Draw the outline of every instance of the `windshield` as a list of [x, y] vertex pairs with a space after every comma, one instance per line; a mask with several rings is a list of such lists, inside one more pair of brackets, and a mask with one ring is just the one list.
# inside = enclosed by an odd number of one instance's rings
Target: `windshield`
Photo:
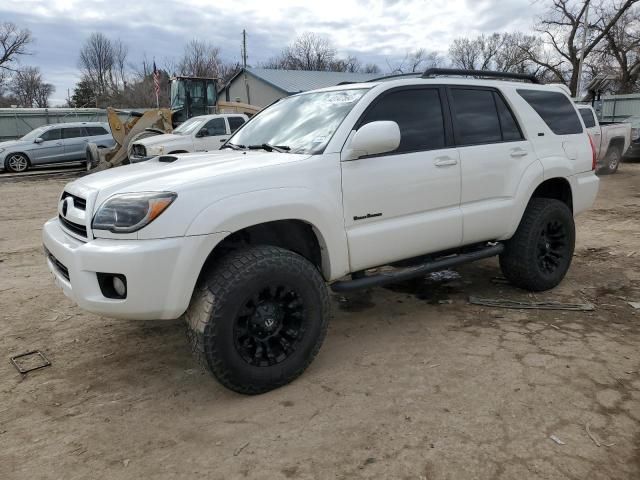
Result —
[[22, 137], [21, 136], [21, 140], [31, 141], [34, 140], [42, 135], [49, 127], [48, 126], [44, 126], [35, 129], [28, 133]]
[[196, 118], [192, 118], [179, 125], [173, 132], [174, 134], [183, 135], [188, 135], [194, 132], [199, 127], [203, 120]]
[[313, 154], [322, 152], [342, 121], [368, 89], [337, 90], [302, 94], [283, 99], [259, 113], [230, 139], [230, 143], [246, 147], [267, 144], [280, 147], [288, 147], [288, 152]]

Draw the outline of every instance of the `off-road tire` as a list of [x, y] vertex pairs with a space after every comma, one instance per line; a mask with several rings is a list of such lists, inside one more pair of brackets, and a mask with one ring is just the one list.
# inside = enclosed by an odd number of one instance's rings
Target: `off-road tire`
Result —
[[93, 169], [98, 165], [100, 156], [97, 144], [92, 143], [88, 143], [85, 154], [86, 155], [85, 166], [86, 171], [89, 172]]
[[[202, 275], [195, 289], [189, 306], [183, 317], [187, 326], [187, 335], [194, 354], [199, 363], [227, 388], [243, 394], [260, 394], [290, 383], [306, 369], [318, 352], [326, 334], [330, 313], [330, 304], [326, 286], [317, 268], [302, 256], [285, 249], [269, 246], [255, 246], [230, 253], [217, 262]], [[251, 365], [243, 358], [235, 342], [234, 331], [237, 319], [248, 297], [254, 292], [279, 282], [294, 285], [305, 307], [303, 318], [304, 330], [294, 351], [279, 364], [265, 366]]]
[[612, 174], [616, 173], [622, 160], [622, 153], [618, 147], [613, 147], [608, 150], [604, 160], [604, 164], [598, 169], [598, 173], [603, 175]]
[[[571, 263], [575, 244], [575, 226], [572, 212], [566, 204], [556, 199], [542, 198], [533, 198], [529, 202], [516, 232], [512, 238], [506, 242], [505, 249], [499, 258], [501, 270], [510, 283], [518, 287], [531, 291], [544, 291], [555, 287], [562, 281]], [[557, 265], [553, 271], [545, 271], [545, 266], [540, 257], [546, 254], [545, 248], [541, 243], [548, 249], [551, 242], [555, 246], [560, 243], [564, 244], [558, 250]], [[561, 228], [564, 239], [548, 241], [543, 240], [549, 225], [556, 225]]]

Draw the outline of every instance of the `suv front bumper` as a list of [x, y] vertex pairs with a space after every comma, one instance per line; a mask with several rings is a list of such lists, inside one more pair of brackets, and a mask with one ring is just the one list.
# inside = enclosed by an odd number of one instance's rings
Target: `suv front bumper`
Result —
[[[225, 233], [195, 236], [148, 240], [127, 240], [95, 239], [85, 243], [75, 239], [64, 232], [56, 217], [45, 223], [43, 230], [43, 242], [47, 256], [47, 263], [56, 283], [70, 299], [83, 309], [101, 315], [110, 317], [142, 320], [178, 318], [187, 308], [197, 279], [206, 258], [218, 242], [224, 237]], [[123, 300], [104, 297], [97, 278], [97, 272], [125, 275], [127, 282], [127, 296]]]

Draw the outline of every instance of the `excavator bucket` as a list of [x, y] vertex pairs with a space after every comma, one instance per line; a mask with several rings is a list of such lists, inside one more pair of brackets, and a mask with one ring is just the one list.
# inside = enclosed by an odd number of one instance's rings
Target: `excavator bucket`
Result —
[[88, 159], [87, 166], [92, 171], [97, 171], [121, 165], [128, 157], [129, 151], [129, 146], [134, 139], [144, 132], [150, 130], [157, 134], [172, 132], [172, 114], [170, 109], [154, 109], [143, 112], [128, 112], [131, 117], [128, 121], [123, 122], [118, 115], [119, 111], [110, 107], [106, 111], [112, 135], [117, 144], [114, 148], [104, 152], [97, 149], [94, 145], [90, 145], [87, 153]]

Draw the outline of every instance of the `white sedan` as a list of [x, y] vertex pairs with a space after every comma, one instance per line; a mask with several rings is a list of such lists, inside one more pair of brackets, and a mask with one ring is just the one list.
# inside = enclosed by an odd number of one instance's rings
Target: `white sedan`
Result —
[[141, 162], [160, 155], [218, 150], [229, 137], [249, 119], [246, 115], [238, 114], [213, 114], [194, 117], [186, 121], [179, 126], [170, 134], [155, 135], [135, 141], [131, 147], [129, 158], [131, 163]]

